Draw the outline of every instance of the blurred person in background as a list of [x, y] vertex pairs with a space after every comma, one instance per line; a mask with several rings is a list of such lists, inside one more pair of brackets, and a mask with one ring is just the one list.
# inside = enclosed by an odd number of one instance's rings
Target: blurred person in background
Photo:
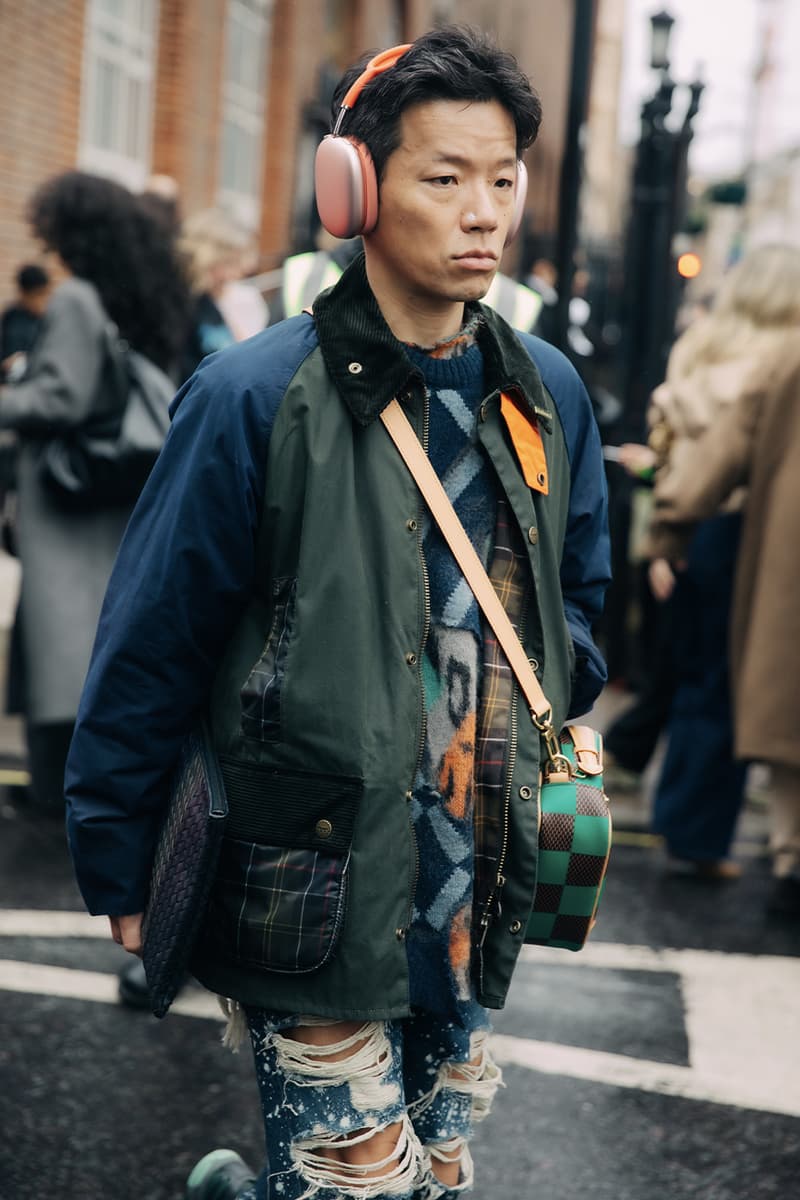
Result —
[[177, 181], [170, 175], [158, 173], [149, 177], [141, 194], [141, 202], [147, 211], [163, 224], [175, 238], [179, 237], [181, 221], [180, 189]]
[[[800, 560], [797, 553], [800, 531], [800, 339], [792, 329], [772, 365], [747, 386], [713, 426], [687, 450], [685, 458], [659, 490], [655, 519], [665, 547], [671, 537], [673, 559], [681, 560], [688, 533], [696, 522], [705, 520], [739, 488], [747, 487], [741, 542], [737, 559], [730, 635], [736, 755], [742, 762], [766, 762], [770, 768], [769, 805], [773, 884], [767, 907], [774, 913], [800, 918], [800, 742], [796, 718], [800, 707]], [[798, 316], [797, 279], [787, 279], [795, 288], [793, 298], [783, 289], [787, 315]]]
[[231, 301], [230, 285], [242, 279], [244, 259], [251, 251], [251, 237], [221, 209], [208, 209], [191, 215], [183, 221], [178, 245], [185, 262], [193, 294], [192, 313], [189, 332], [181, 364], [181, 380], [188, 379], [205, 356], [229, 346], [264, 327], [268, 313], [259, 293], [255, 293], [261, 304], [260, 313], [253, 322], [250, 304], [244, 318], [246, 324], [240, 328], [237, 316], [241, 309], [241, 293]]
[[[710, 507], [676, 554], [674, 536], [659, 520], [652, 524], [647, 541], [650, 585], [659, 602], [672, 601], [670, 637], [675, 690], [668, 719], [668, 745], [654, 799], [653, 826], [664, 838], [674, 866], [710, 880], [734, 879], [741, 871], [729, 855], [744, 794], [746, 766], [734, 757], [728, 644], [734, 574], [739, 549], [745, 489], [740, 486], [719, 497], [719, 508]], [[754, 393], [763, 394], [776, 368], [800, 332], [800, 250], [790, 246], [764, 246], [749, 253], [724, 277], [708, 316], [700, 317], [677, 341], [670, 356], [666, 381], [654, 392], [650, 412], [650, 445], [656, 470], [653, 504], [659, 509], [687, 474], [686, 462], [697, 463], [696, 442], [705, 434], [710, 445], [744, 398]], [[628, 451], [644, 467], [642, 451]]]
[[249, 279], [255, 272], [258, 260], [258, 254], [250, 247], [240, 257], [238, 274], [227, 281], [217, 300], [218, 306], [236, 341], [242, 341], [262, 331], [269, 322], [269, 308], [262, 293]]
[[29, 215], [33, 233], [54, 260], [54, 272], [63, 279], [51, 298], [23, 380], [0, 388], [0, 428], [15, 431], [19, 439], [17, 538], [22, 574], [15, 640], [20, 650], [18, 668], [10, 682], [12, 709], [25, 714], [34, 801], [45, 810], [62, 811], [64, 763], [105, 588], [131, 507], [69, 512], [50, 494], [43, 480], [40, 457], [49, 438], [81, 426], [103, 407], [109, 380], [106, 340], [110, 321], [131, 346], [165, 369], [174, 368], [184, 336], [188, 296], [167, 235], [127, 189], [111, 181], [80, 172], [68, 172], [45, 181], [31, 199]]
[[539, 256], [532, 262], [530, 270], [524, 281], [525, 285], [540, 296], [542, 304], [533, 332], [554, 345], [558, 343], [558, 318], [557, 314], [558, 294], [557, 288], [558, 272], [554, 263], [548, 258]]
[[335, 238], [320, 225], [315, 238], [316, 249], [292, 255], [286, 258], [283, 264], [280, 290], [270, 304], [270, 324], [275, 324], [288, 317], [298, 315], [315, 300], [319, 293], [337, 282], [346, 268], [361, 252], [363, 247], [360, 236], [347, 239]]
[[24, 372], [26, 357], [30, 351], [39, 332], [50, 294], [51, 284], [49, 275], [40, 265], [26, 264], [19, 268], [15, 277], [17, 293], [14, 302], [5, 308], [0, 319], [0, 379], [19, 378]]
[[[626, 472], [633, 484], [628, 492], [629, 520], [625, 522], [625, 553], [627, 561], [634, 569], [633, 581], [638, 609], [638, 641], [642, 660], [637, 675], [635, 702], [616, 718], [605, 732], [606, 782], [613, 790], [638, 790], [642, 782], [641, 776], [652, 759], [661, 736], [666, 729], [676, 685], [673, 660], [672, 599], [656, 600], [648, 576], [649, 562], [645, 556], [647, 529], [652, 516], [655, 468], [666, 453], [662, 446], [658, 452], [648, 444], [626, 443], [621, 446], [604, 446], [604, 455]], [[679, 320], [680, 333], [685, 332], [693, 322], [709, 314], [714, 294], [706, 294], [687, 306]], [[656, 431], [653, 438], [658, 446], [660, 433], [657, 420], [653, 414]]]
[[[6, 307], [0, 318], [0, 383], [22, 379], [26, 369], [28, 356], [39, 333], [51, 290], [51, 280], [44, 268], [36, 264], [25, 264], [16, 272], [15, 279], [17, 294], [13, 303]], [[14, 530], [15, 523], [17, 438], [11, 430], [0, 430], [0, 541], [8, 553], [16, 554]]]

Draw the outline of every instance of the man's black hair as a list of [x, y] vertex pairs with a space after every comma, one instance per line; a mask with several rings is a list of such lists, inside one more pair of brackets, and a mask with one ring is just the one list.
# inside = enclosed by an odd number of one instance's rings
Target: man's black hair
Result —
[[50, 278], [46, 271], [41, 267], [35, 264], [25, 264], [18, 269], [15, 278], [17, 287], [21, 293], [30, 293], [42, 290], [50, 284]]
[[[536, 139], [541, 119], [541, 106], [537, 94], [511, 54], [502, 50], [483, 33], [462, 26], [446, 26], [419, 37], [393, 67], [378, 75], [365, 86], [351, 112], [346, 115], [341, 132], [364, 142], [371, 153], [379, 180], [383, 174], [388, 158], [400, 144], [400, 120], [402, 113], [412, 105], [438, 100], [497, 101], [507, 110], [515, 125], [517, 157]], [[344, 95], [366, 66], [371, 54], [362, 58], [345, 73], [334, 93], [332, 107], [333, 123], [338, 115]]]

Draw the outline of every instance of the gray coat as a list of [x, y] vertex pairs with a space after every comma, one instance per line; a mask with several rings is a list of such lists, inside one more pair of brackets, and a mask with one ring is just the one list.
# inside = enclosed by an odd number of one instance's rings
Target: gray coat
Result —
[[40, 459], [46, 437], [82, 423], [95, 409], [102, 394], [105, 361], [104, 330], [109, 322], [95, 289], [88, 282], [74, 278], [61, 285], [52, 298], [24, 380], [0, 389], [0, 428], [16, 430], [19, 440], [17, 536], [22, 569], [22, 585], [19, 611], [25, 678], [26, 715], [33, 724], [74, 721], [108, 577], [130, 512], [128, 508], [77, 514], [61, 510], [42, 485]]

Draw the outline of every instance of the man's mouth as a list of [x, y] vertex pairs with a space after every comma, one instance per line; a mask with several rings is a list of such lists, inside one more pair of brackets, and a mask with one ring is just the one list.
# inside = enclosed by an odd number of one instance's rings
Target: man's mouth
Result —
[[460, 265], [468, 269], [479, 270], [486, 270], [493, 269], [497, 264], [498, 256], [491, 251], [471, 250], [455, 256], [455, 261]]
[[490, 263], [497, 262], [497, 255], [491, 251], [474, 249], [465, 252], [455, 257], [460, 261], [467, 259], [483, 260]]

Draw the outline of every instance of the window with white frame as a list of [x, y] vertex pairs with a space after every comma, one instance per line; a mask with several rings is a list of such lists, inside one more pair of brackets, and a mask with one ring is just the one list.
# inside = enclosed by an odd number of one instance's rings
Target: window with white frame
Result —
[[87, 6], [79, 162], [81, 167], [116, 179], [134, 189], [142, 188], [150, 172], [158, 0], [89, 0]]
[[219, 200], [245, 227], [256, 230], [259, 219], [264, 135], [266, 112], [266, 86], [269, 40], [273, 0], [228, 0], [227, 9], [220, 159]]

